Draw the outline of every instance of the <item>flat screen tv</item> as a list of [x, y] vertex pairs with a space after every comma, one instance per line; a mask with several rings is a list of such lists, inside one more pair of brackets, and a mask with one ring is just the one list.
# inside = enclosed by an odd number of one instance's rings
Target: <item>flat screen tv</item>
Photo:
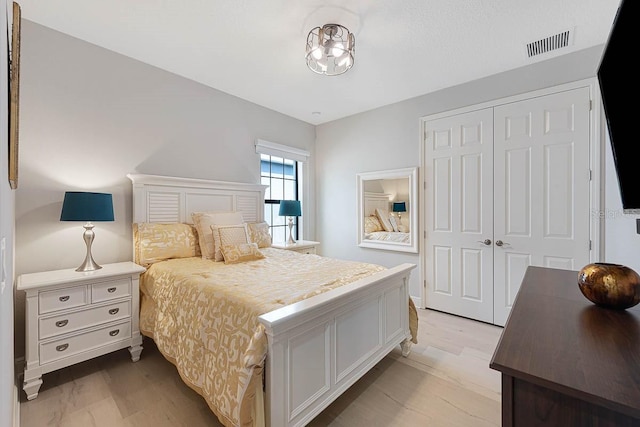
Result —
[[640, 213], [640, 161], [637, 120], [633, 106], [633, 94], [638, 92], [636, 88], [640, 74], [633, 64], [637, 51], [635, 43], [640, 30], [638, 19], [640, 18], [639, 9], [640, 0], [622, 0], [620, 4], [601, 58], [597, 74], [620, 190], [624, 213]]

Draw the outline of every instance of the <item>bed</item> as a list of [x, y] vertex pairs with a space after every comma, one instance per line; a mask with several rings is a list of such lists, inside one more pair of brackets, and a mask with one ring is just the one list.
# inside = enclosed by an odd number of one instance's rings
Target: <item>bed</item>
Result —
[[202, 259], [190, 233], [192, 212], [240, 212], [246, 224], [261, 224], [265, 186], [151, 175], [129, 174], [133, 186], [133, 221], [136, 232], [134, 253], [139, 261], [140, 245], [139, 226], [179, 227], [186, 232], [176, 234], [184, 250], [181, 256], [152, 259], [141, 279], [142, 300], [140, 318], [142, 334], [153, 339], [164, 356], [175, 365], [184, 381], [203, 397], [224, 425], [304, 426], [394, 348], [400, 344], [404, 356], [408, 355], [417, 324], [415, 309], [408, 295], [408, 278], [415, 264], [404, 264], [390, 268], [263, 247], [245, 262], [223, 263]]
[[411, 243], [411, 237], [408, 226], [399, 219], [389, 213], [388, 209], [389, 205], [390, 195], [382, 193], [364, 192], [364, 215], [363, 223], [364, 239], [368, 240], [399, 243]]

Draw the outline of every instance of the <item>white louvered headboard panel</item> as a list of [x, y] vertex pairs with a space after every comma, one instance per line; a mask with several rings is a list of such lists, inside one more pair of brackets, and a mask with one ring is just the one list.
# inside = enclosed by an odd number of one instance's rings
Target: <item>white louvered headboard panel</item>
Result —
[[259, 184], [250, 184], [174, 177], [138, 174], [128, 174], [127, 176], [133, 183], [133, 223], [143, 222], [170, 223], [176, 222], [185, 223], [192, 223], [191, 214], [198, 211], [217, 211], [221, 212], [236, 211], [242, 212], [245, 222], [258, 222], [263, 221], [264, 209], [264, 193], [267, 186]]
[[388, 194], [377, 193], [365, 192], [364, 197], [364, 215], [366, 216], [375, 215], [375, 209], [379, 208], [384, 211], [389, 211], [390, 201], [390, 195]]

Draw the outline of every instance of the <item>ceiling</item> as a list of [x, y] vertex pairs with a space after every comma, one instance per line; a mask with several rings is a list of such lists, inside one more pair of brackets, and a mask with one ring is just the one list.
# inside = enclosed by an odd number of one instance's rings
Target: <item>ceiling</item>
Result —
[[[312, 124], [319, 124], [487, 76], [605, 43], [620, 0], [344, 0], [340, 1], [314, 0], [19, 0], [23, 18], [130, 57]], [[307, 68], [304, 59], [306, 37], [310, 29], [331, 22], [345, 25], [356, 35], [355, 67], [340, 76], [319, 76]], [[529, 58], [525, 45], [567, 30], [571, 31], [571, 43], [566, 47]]]

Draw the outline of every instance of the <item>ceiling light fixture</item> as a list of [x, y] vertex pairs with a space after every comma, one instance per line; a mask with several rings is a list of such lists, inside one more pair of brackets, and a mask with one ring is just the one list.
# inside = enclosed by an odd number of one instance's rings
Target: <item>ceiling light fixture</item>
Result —
[[338, 24], [327, 24], [321, 27], [316, 27], [311, 30], [307, 36], [306, 51], [306, 61], [309, 68], [316, 73], [331, 76], [342, 74], [349, 70], [354, 65], [355, 45], [355, 36], [345, 27]]

